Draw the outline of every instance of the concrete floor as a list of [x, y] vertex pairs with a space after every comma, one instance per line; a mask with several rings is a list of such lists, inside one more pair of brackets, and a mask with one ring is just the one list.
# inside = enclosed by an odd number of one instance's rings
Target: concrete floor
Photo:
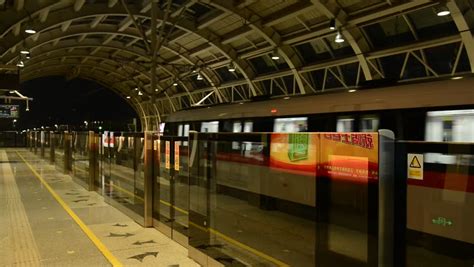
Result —
[[[94, 192], [89, 192], [74, 182], [70, 176], [62, 174], [46, 162], [39, 160], [37, 156], [26, 150], [1, 149], [0, 155], [0, 266], [110, 266], [112, 258], [124, 266], [200, 266], [187, 257], [187, 250], [153, 228], [143, 228], [126, 216], [106, 203], [101, 196]], [[23, 159], [27, 161], [47, 185], [41, 182]], [[82, 228], [78, 225], [78, 220], [84, 224]], [[52, 195], [59, 197], [63, 205]], [[50, 192], [48, 186], [54, 193]]]

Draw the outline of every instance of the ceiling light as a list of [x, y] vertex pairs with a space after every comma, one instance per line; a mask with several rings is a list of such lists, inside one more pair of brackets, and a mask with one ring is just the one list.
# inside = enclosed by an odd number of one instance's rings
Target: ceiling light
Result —
[[456, 80], [463, 79], [463, 77], [461, 76], [454, 76], [456, 77], [452, 77], [451, 80]]
[[179, 83], [175, 82], [174, 81], [173, 86], [178, 86], [178, 84]]
[[199, 73], [197, 76], [197, 80], [203, 80], [203, 78]]
[[358, 91], [355, 89], [351, 89], [347, 91], [350, 93], [352, 93]]
[[282, 99], [286, 100], [289, 100], [290, 98], [291, 97], [287, 96]]
[[139, 90], [138, 95], [142, 96], [144, 94], [140, 91]]
[[24, 62], [20, 60], [17, 64], [16, 66], [21, 68], [24, 67]]
[[436, 11], [437, 16], [439, 16], [440, 17], [449, 15], [450, 13], [449, 9], [445, 6], [441, 6], [437, 8]]
[[27, 56], [24, 58], [29, 59], [31, 58], [30, 55], [25, 55]]
[[335, 42], [338, 43], [343, 43], [345, 41], [341, 33], [338, 31], [335, 38]]
[[334, 30], [336, 29], [336, 23], [335, 19], [332, 19], [330, 20], [329, 29]]
[[232, 64], [230, 64], [228, 68], [228, 71], [231, 72], [235, 72], [236, 70], [235, 66]]
[[28, 55], [30, 52], [27, 50], [21, 50], [20, 52], [21, 54]]
[[128, 99], [132, 98], [130, 96], [126, 96], [127, 100]]
[[133, 89], [137, 91], [138, 89], [138, 87], [135, 87], [137, 88]]
[[31, 34], [35, 34], [37, 32], [33, 29], [28, 27], [25, 29], [25, 33]]

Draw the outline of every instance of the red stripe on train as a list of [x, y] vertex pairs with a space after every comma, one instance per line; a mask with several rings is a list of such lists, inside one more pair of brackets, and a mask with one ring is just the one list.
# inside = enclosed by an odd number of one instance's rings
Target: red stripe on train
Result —
[[446, 172], [448, 173], [443, 173], [431, 171], [424, 171], [423, 176], [423, 180], [408, 179], [408, 184], [410, 185], [427, 187], [457, 191], [474, 193], [474, 176], [469, 174]]

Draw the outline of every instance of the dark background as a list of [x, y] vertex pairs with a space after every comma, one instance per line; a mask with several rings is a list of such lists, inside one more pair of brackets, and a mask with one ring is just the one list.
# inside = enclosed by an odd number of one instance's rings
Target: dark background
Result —
[[102, 122], [103, 130], [125, 130], [128, 124], [132, 123], [133, 118], [136, 118], [138, 124], [138, 116], [131, 106], [121, 97], [111, 90], [106, 88], [99, 84], [88, 80], [79, 79], [67, 80], [63, 77], [56, 76], [41, 78], [25, 82], [20, 87], [20, 93], [26, 96], [35, 99], [29, 103], [30, 112], [25, 111], [26, 105], [25, 101], [12, 101], [12, 104], [21, 105], [20, 112], [20, 116], [15, 124], [15, 128], [13, 128], [13, 119], [0, 119], [0, 130], [21, 130], [42, 127], [53, 127], [55, 124], [60, 125], [67, 125], [73, 129], [84, 127], [84, 121], [88, 121], [89, 127], [101, 125], [98, 123], [95, 124], [89, 122], [97, 121]]

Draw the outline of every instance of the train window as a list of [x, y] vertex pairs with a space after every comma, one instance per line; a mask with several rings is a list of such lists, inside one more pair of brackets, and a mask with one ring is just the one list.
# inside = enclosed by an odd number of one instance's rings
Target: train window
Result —
[[336, 125], [337, 132], [352, 132], [354, 129], [354, 118], [349, 118], [345, 117], [347, 118], [338, 118], [337, 123], [337, 127]]
[[182, 136], [187, 137], [189, 134], [189, 124], [179, 124], [178, 127], [178, 136]]
[[462, 142], [474, 142], [474, 120], [474, 109], [470, 109], [468, 110], [458, 110], [436, 111], [427, 112], [425, 136], [426, 141], [436, 141], [440, 142], [442, 141], [449, 142], [447, 141]]
[[359, 131], [364, 132], [374, 132], [378, 130], [379, 120], [377, 117], [362, 117], [360, 120], [360, 124]]
[[274, 132], [303, 132], [307, 131], [307, 117], [297, 117], [293, 118], [279, 118], [275, 119], [274, 126]]
[[234, 122], [233, 125], [233, 131], [231, 132], [235, 133], [239, 133], [242, 132], [242, 124], [239, 120], [238, 122]]
[[201, 132], [207, 132], [214, 133], [218, 132], [219, 128], [218, 130], [219, 122], [217, 121], [212, 121], [210, 122], [202, 122], [201, 127]]
[[249, 121], [247, 121], [244, 123], [244, 127], [243, 132], [247, 132], [246, 133], [254, 131], [253, 130], [253, 122]]

